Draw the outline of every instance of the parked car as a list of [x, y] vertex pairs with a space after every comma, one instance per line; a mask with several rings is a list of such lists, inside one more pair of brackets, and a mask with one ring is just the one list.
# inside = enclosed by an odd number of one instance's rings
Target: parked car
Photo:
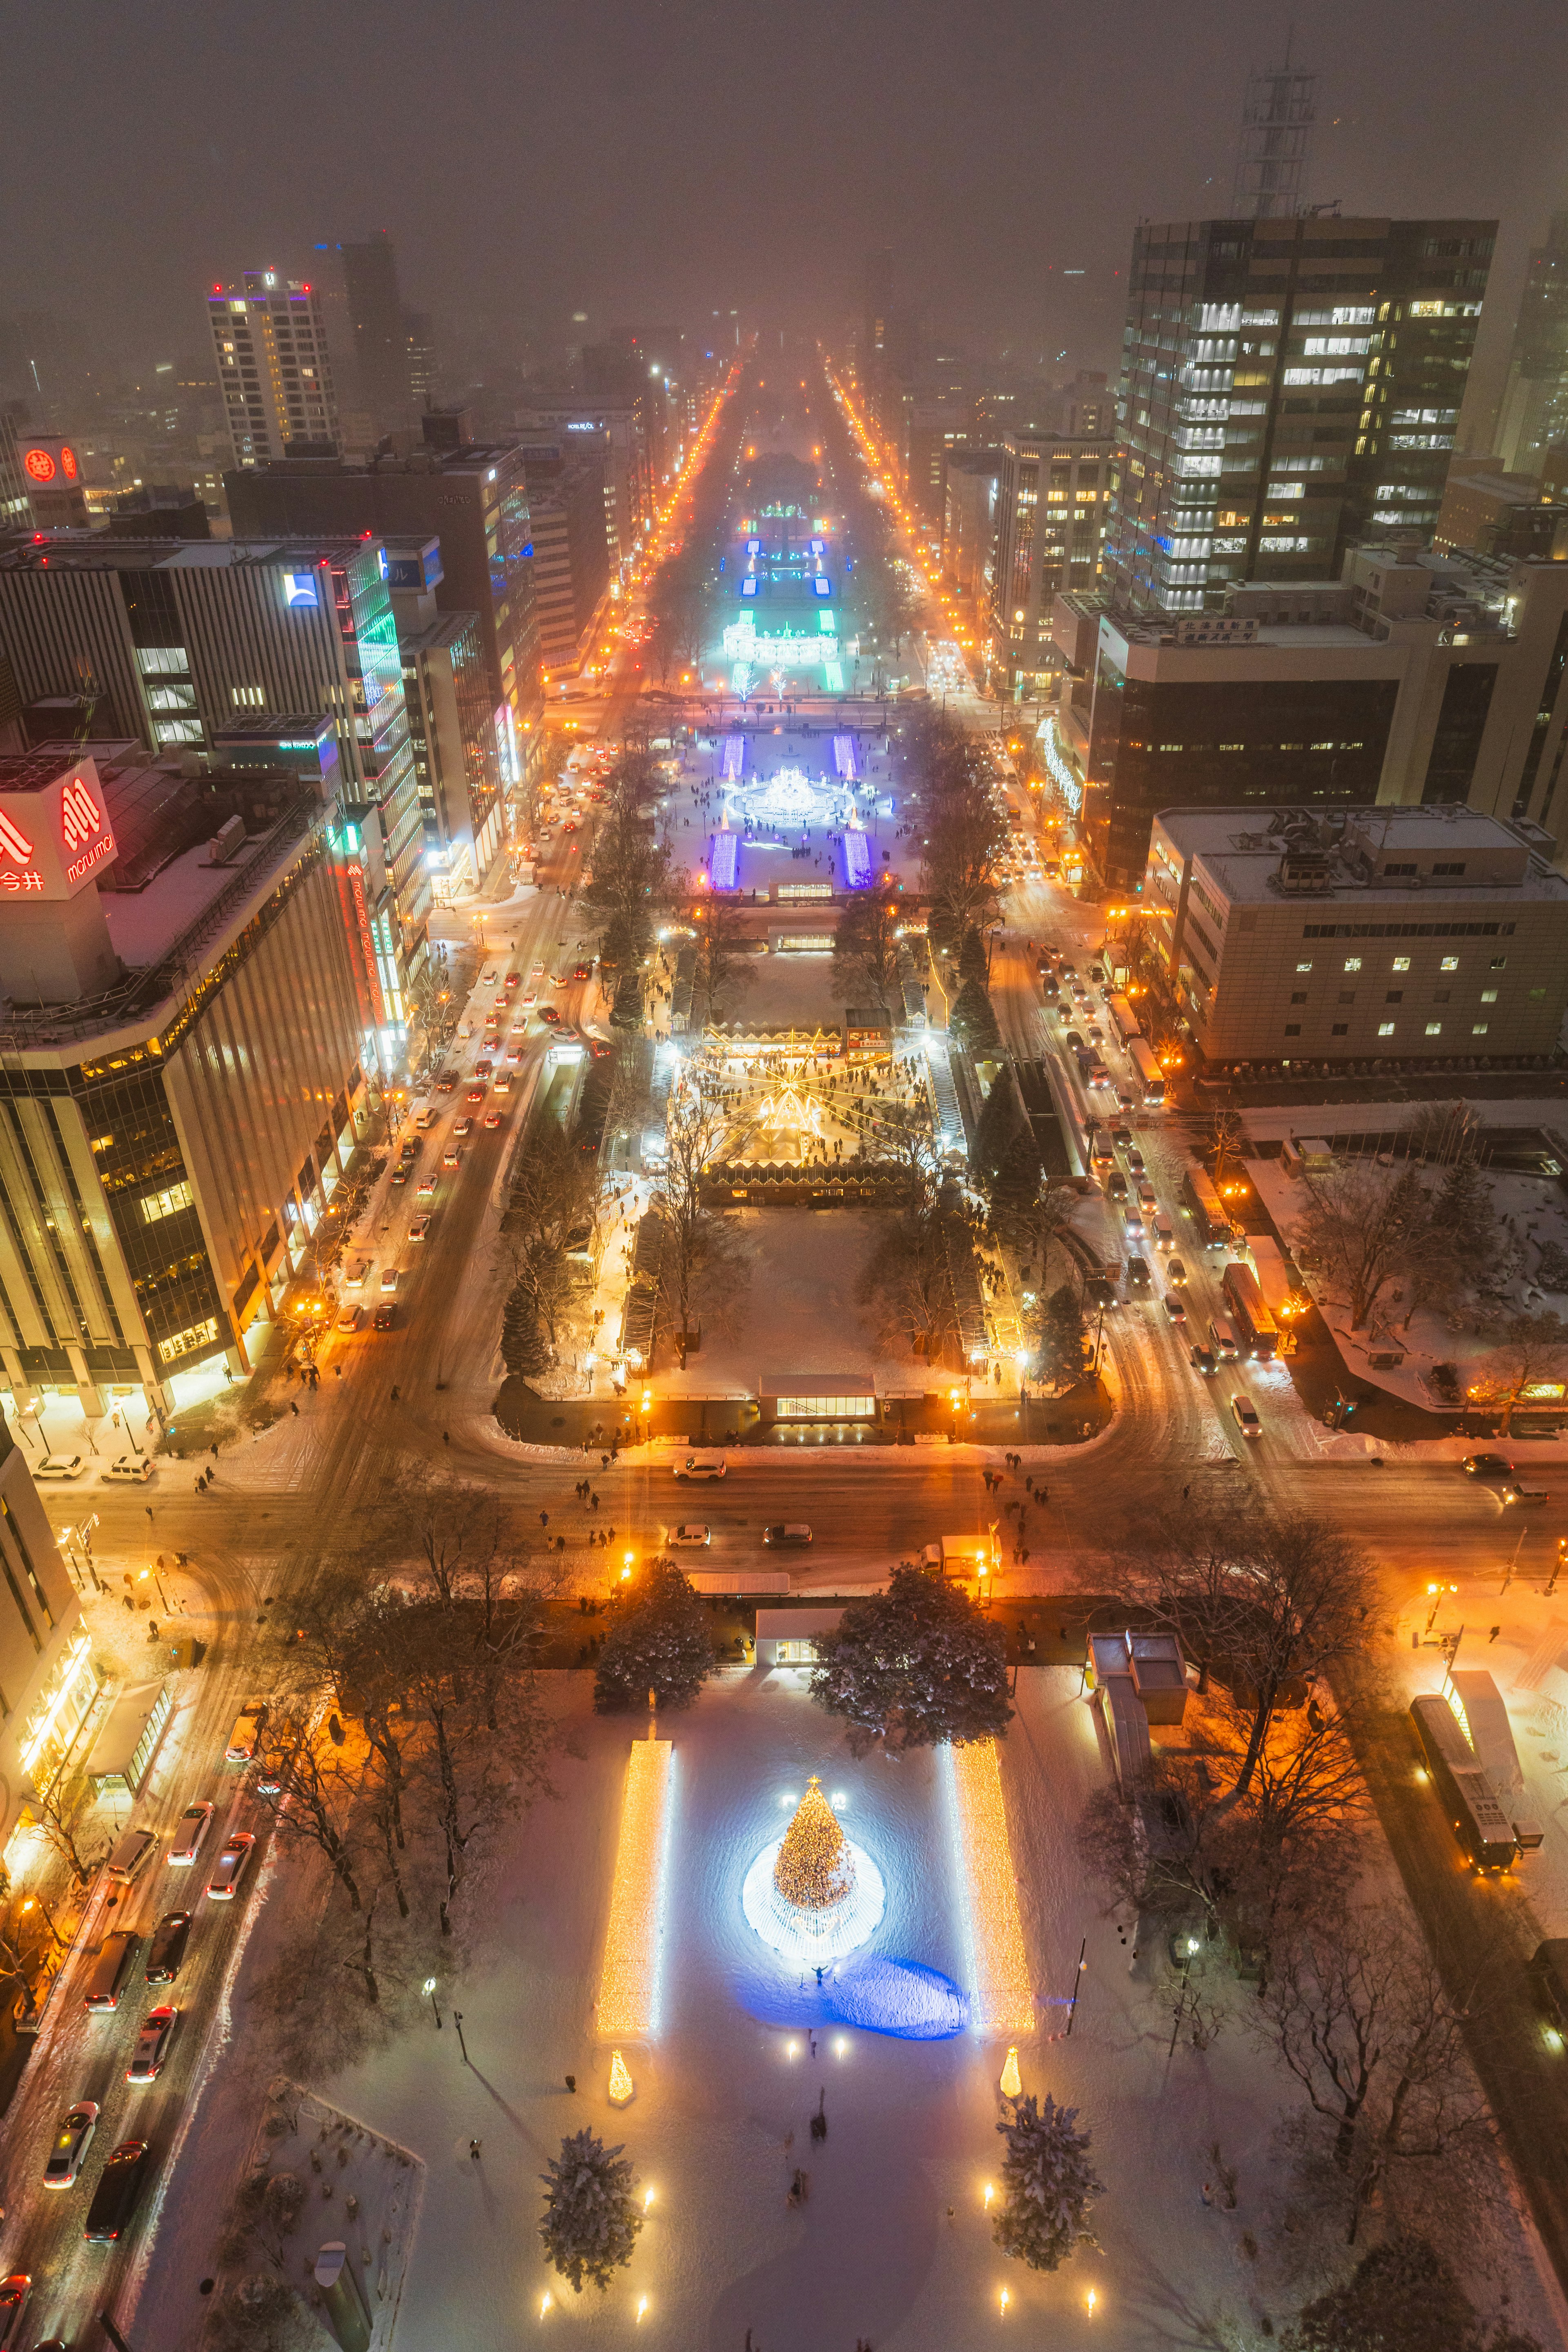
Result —
[[667, 1538], [667, 1545], [671, 1549], [702, 1549], [708, 1547], [710, 1541], [710, 1529], [706, 1523], [681, 1523], [669, 1529]]
[[132, 1452], [115, 1456], [101, 1474], [106, 1479], [144, 1484], [152, 1477], [153, 1465], [151, 1457], [141, 1453]]
[[1235, 1420], [1243, 1435], [1248, 1438], [1258, 1438], [1261, 1433], [1260, 1421], [1249, 1400], [1244, 1394], [1237, 1393], [1231, 1397], [1231, 1410]]
[[112, 2242], [120, 2238], [132, 2219], [146, 2184], [150, 2169], [150, 2149], [147, 2142], [132, 2139], [118, 2145], [105, 2163], [89, 2206], [83, 2234], [89, 2242]]
[[49, 2189], [66, 2189], [75, 2186], [95, 2132], [100, 2111], [98, 2102], [84, 2099], [72, 2106], [63, 2117], [53, 2141], [43, 2176], [43, 2186]]
[[812, 1528], [805, 1523], [774, 1523], [764, 1527], [763, 1538], [764, 1545], [780, 1548], [805, 1548], [812, 1544], [814, 1538]]
[[1514, 1465], [1511, 1460], [1499, 1454], [1491, 1453], [1478, 1453], [1464, 1458], [1462, 1468], [1467, 1475], [1480, 1477], [1507, 1476], [1512, 1474]]
[[335, 1319], [334, 1329], [341, 1334], [350, 1334], [357, 1331], [362, 1322], [362, 1310], [358, 1304], [351, 1302], [344, 1306]]
[[171, 1844], [166, 1859], [170, 1866], [184, 1867], [194, 1866], [202, 1845], [210, 1831], [216, 1810], [211, 1802], [202, 1801], [188, 1806], [182, 1816], [180, 1825]]
[[120, 1998], [142, 1939], [132, 1930], [119, 1928], [105, 1934], [87, 1978], [83, 1997], [83, 2007], [90, 2013], [113, 2013], [118, 2008]]
[[174, 2005], [163, 2004], [150, 2011], [142, 2023], [126, 2077], [127, 2082], [133, 2084], [144, 2084], [156, 2079], [164, 2063], [177, 2026], [179, 2012]]
[[238, 1831], [229, 1837], [221, 1852], [205, 1891], [212, 1900], [229, 1900], [233, 1898], [249, 1869], [257, 1842], [255, 1833]]
[[31, 1465], [31, 1474], [35, 1481], [52, 1480], [73, 1480], [84, 1475], [88, 1465], [85, 1457], [79, 1454], [67, 1454], [50, 1453]]
[[147, 1827], [134, 1826], [123, 1831], [110, 1852], [105, 1868], [106, 1880], [112, 1885], [132, 1885], [157, 1851], [160, 1842], [156, 1832]]
[[1191, 1364], [1205, 1377], [1213, 1377], [1216, 1370], [1216, 1359], [1212, 1349], [1205, 1344], [1194, 1343], [1189, 1351]]
[[254, 1759], [269, 1711], [267, 1703], [258, 1700], [247, 1703], [236, 1719], [226, 1750], [226, 1760], [232, 1763], [247, 1763]]
[[194, 1916], [188, 1910], [166, 1913], [160, 1920], [149, 1942], [144, 1972], [146, 1982], [150, 1985], [173, 1983], [183, 1962]]
[[1163, 1297], [1164, 1309], [1173, 1324], [1184, 1324], [1186, 1318], [1184, 1302], [1175, 1291], [1167, 1290]]

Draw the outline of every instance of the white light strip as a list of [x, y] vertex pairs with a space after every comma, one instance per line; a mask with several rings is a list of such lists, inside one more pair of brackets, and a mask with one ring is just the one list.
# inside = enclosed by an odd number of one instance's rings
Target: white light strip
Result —
[[648, 1739], [633, 1742], [627, 1764], [621, 1827], [597, 2006], [598, 2033], [603, 2040], [643, 2038], [655, 2031], [667, 1839], [673, 1748], [669, 1740]]

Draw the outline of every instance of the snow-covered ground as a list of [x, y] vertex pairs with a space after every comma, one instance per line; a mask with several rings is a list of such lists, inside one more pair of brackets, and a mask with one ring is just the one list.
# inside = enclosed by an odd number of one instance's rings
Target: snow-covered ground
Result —
[[[1278, 2326], [1291, 2305], [1269, 2264], [1281, 2177], [1272, 2135], [1290, 2090], [1238, 2030], [1169, 2055], [1170, 2021], [1086, 1883], [1072, 1841], [1075, 1816], [1106, 1769], [1075, 1670], [1023, 1670], [1002, 1770], [1040, 2026], [1020, 2047], [1024, 2086], [1078, 2105], [1108, 2191], [1095, 2216], [1102, 2248], [1041, 2279], [1004, 2260], [992, 2244], [984, 2190], [997, 2177], [996, 2084], [1005, 2051], [968, 2030], [949, 2042], [902, 2042], [832, 2023], [829, 2000], [773, 1959], [744, 1924], [741, 1883], [815, 1770], [884, 1876], [889, 1900], [872, 1947], [967, 1982], [968, 1948], [942, 1774], [931, 1757], [855, 1764], [792, 1673], [731, 1673], [659, 1731], [675, 1740], [675, 1783], [657, 2032], [626, 2052], [637, 2097], [618, 2114], [605, 2099], [609, 2050], [595, 2043], [594, 2012], [628, 1743], [638, 1727], [590, 1716], [586, 1676], [573, 1687], [580, 1754], [560, 1765], [560, 1800], [539, 1806], [487, 1880], [485, 1950], [461, 1997], [468, 2064], [448, 2023], [414, 2034], [323, 2089], [339, 2106], [425, 2159], [427, 2188], [398, 2335], [410, 2352], [461, 2341], [467, 2352], [509, 2352], [537, 2331], [691, 2352], [849, 2352], [858, 2336], [883, 2352], [966, 2352], [1007, 2327], [1026, 2341], [1142, 2347], [1250, 2342], [1265, 2310]], [[626, 2147], [651, 2203], [632, 2265], [605, 2294], [576, 2296], [545, 2267], [536, 2236], [540, 2170], [564, 2134], [586, 2125]], [[1517, 2319], [1552, 2341], [1555, 2330], [1522, 2235], [1506, 2252]], [[1202, 2203], [1215, 2140], [1240, 2176], [1234, 2213]], [[1070, 2040], [1062, 2035], [1081, 1943], [1087, 1965]], [[811, 2175], [805, 2205], [785, 2203], [795, 2166]], [[829, 2128], [824, 2146], [808, 2137], [820, 2093]]]

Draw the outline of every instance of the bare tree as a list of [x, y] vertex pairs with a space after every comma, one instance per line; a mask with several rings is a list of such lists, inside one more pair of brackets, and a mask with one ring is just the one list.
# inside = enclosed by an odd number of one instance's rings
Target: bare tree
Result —
[[1493, 1320], [1487, 1328], [1493, 1345], [1471, 1369], [1468, 1400], [1502, 1412], [1501, 1434], [1510, 1434], [1513, 1412], [1542, 1390], [1552, 1391], [1552, 1402], [1560, 1401], [1562, 1384], [1568, 1372], [1568, 1326], [1554, 1312], [1517, 1314]]
[[1159, 1524], [1147, 1549], [1125, 1559], [1121, 1589], [1177, 1631], [1189, 1654], [1225, 1681], [1247, 1727], [1235, 1770], [1234, 1789], [1245, 1794], [1253, 1780], [1277, 1709], [1293, 1695], [1304, 1700], [1310, 1681], [1363, 1651], [1377, 1588], [1373, 1566], [1356, 1545], [1331, 1523], [1302, 1514], [1220, 1506], [1211, 1509], [1197, 1507]]
[[1400, 1911], [1383, 1902], [1356, 1907], [1305, 1933], [1280, 1953], [1257, 2012], [1256, 2030], [1276, 2048], [1331, 2133], [1331, 2164], [1346, 2183], [1347, 2242], [1353, 2243], [1367, 2209], [1391, 2174], [1415, 2168], [1431, 2168], [1490, 2138], [1491, 2122], [1463, 2049], [1463, 2009], [1447, 1993], [1438, 1964]]
[[1336, 1162], [1328, 1173], [1307, 1179], [1312, 1201], [1296, 1226], [1295, 1242], [1299, 1253], [1347, 1297], [1353, 1329], [1365, 1326], [1388, 1284], [1415, 1269], [1432, 1242], [1432, 1210], [1414, 1161], [1405, 1160], [1389, 1169], [1359, 1160]]
[[688, 911], [696, 938], [696, 958], [692, 984], [693, 1008], [700, 1007], [703, 1024], [720, 1020], [735, 995], [752, 984], [755, 972], [745, 950], [746, 934], [739, 906], [729, 895], [710, 890], [699, 894]]
[[748, 1265], [722, 1216], [708, 1203], [706, 1176], [727, 1126], [727, 1116], [717, 1102], [705, 1095], [699, 1081], [688, 1075], [672, 1093], [665, 1130], [667, 1158], [657, 1199], [664, 1215], [664, 1243], [660, 1264], [660, 1286], [675, 1328], [677, 1349], [682, 1369], [699, 1317], [729, 1311], [746, 1285]]
[[835, 992], [847, 1003], [867, 1003], [885, 1010], [899, 1002], [899, 936], [901, 916], [898, 900], [889, 888], [879, 886], [853, 895], [843, 908], [835, 934], [832, 977]]

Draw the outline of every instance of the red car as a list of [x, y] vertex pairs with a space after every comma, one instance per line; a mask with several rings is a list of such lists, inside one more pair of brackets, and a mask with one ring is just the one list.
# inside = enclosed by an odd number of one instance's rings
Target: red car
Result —
[[558, 1008], [552, 1004], [546, 1004], [539, 1007], [539, 1019], [547, 1025], [560, 1025], [562, 1016]]
[[579, 963], [575, 965], [574, 971], [574, 980], [581, 982], [590, 978], [590, 967], [585, 963]]
[[482, 1105], [485, 1099], [487, 1089], [482, 1084], [469, 1088], [466, 1093], [464, 1099], [467, 1106], [475, 1107]]

